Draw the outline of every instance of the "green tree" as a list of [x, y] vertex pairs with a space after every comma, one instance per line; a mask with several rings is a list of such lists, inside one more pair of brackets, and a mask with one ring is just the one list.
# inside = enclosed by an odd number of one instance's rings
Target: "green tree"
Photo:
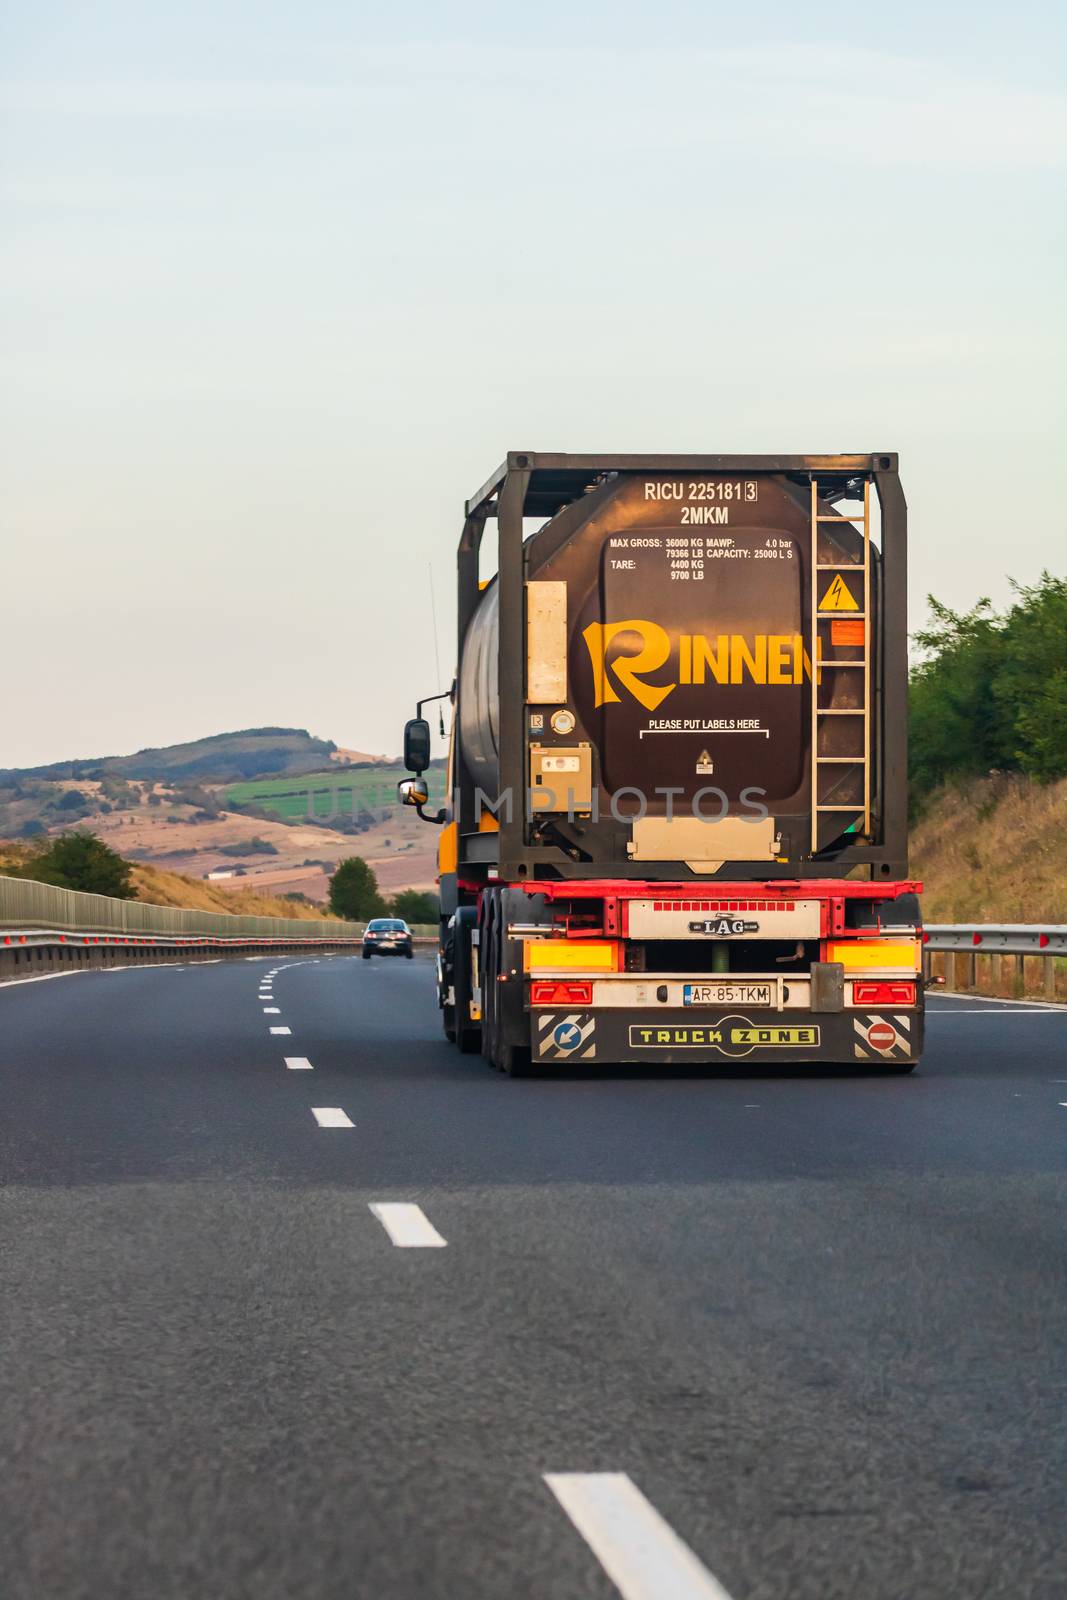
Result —
[[407, 889], [399, 892], [392, 898], [389, 909], [392, 914], [412, 924], [430, 925], [438, 923], [440, 912], [438, 897], [428, 892]]
[[1012, 759], [1022, 772], [1044, 783], [1067, 775], [1067, 580], [1054, 578], [1046, 571], [1037, 585], [1027, 587], [1015, 585], [1017, 600], [1005, 620], [1003, 632], [1003, 659], [992, 692], [1011, 731]]
[[1067, 581], [1045, 573], [1033, 587], [1014, 585], [1016, 600], [1008, 612], [999, 615], [985, 598], [967, 613], [957, 614], [930, 597], [931, 621], [915, 638], [925, 657], [911, 672], [909, 702], [909, 773], [913, 807], [941, 783], [997, 771], [1020, 772], [1044, 782], [1067, 774]]
[[915, 642], [928, 656], [912, 671], [909, 700], [909, 761], [912, 795], [915, 802], [950, 777], [979, 775], [1004, 766], [1011, 748], [1002, 712], [990, 690], [999, 666], [1002, 644], [998, 623], [989, 599], [982, 599], [967, 614], [954, 613], [930, 595], [931, 622], [915, 636]]
[[20, 876], [68, 889], [101, 894], [122, 899], [136, 899], [136, 892], [130, 881], [131, 864], [92, 834], [84, 831], [65, 832], [34, 853], [21, 869]]
[[362, 858], [352, 856], [341, 861], [330, 880], [329, 905], [334, 914], [346, 920], [364, 921], [385, 914], [385, 904], [380, 893], [374, 872]]

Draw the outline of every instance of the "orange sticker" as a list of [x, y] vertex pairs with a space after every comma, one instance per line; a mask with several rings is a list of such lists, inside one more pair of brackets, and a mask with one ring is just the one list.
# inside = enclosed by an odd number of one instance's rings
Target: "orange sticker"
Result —
[[831, 620], [831, 641], [832, 645], [855, 646], [863, 647], [865, 643], [865, 622], [861, 620], [836, 619]]

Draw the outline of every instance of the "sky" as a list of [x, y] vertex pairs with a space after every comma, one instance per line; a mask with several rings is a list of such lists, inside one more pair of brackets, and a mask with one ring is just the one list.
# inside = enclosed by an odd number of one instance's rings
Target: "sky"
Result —
[[254, 725], [294, 725], [361, 750], [395, 752], [416, 699], [447, 686], [454, 660], [453, 573], [463, 503], [510, 449], [622, 452], [898, 451], [910, 509], [912, 626], [921, 626], [927, 592], [960, 609], [1067, 565], [1064, 510], [1066, 97], [1064, 8], [1027, 1], [1005, 6], [714, 4], [712, 0], [504, 3], [229, 0], [10, 0], [0, 24], [0, 527], [6, 692], [0, 700], [0, 767], [113, 753]]

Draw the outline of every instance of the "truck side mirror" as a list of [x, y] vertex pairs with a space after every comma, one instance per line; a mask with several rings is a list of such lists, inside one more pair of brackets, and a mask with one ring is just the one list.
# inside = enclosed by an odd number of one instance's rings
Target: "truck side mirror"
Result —
[[407, 779], [399, 782], [397, 788], [399, 798], [402, 804], [409, 806], [420, 807], [428, 803], [429, 795], [428, 785], [422, 777]]
[[429, 724], [424, 719], [418, 718], [407, 721], [404, 731], [404, 765], [408, 770], [417, 774], [423, 773], [430, 764], [431, 736]]

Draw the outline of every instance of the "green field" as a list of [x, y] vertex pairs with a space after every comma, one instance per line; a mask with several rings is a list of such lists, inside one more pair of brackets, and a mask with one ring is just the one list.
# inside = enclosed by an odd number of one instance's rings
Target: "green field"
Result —
[[[351, 816], [354, 810], [376, 813], [397, 806], [396, 785], [407, 774], [399, 764], [338, 768], [312, 774], [244, 781], [230, 785], [223, 791], [224, 803], [260, 805], [284, 822], [298, 822], [312, 815], [324, 821], [332, 816]], [[436, 764], [424, 775], [429, 785], [431, 803], [439, 806], [444, 799], [444, 764]]]

